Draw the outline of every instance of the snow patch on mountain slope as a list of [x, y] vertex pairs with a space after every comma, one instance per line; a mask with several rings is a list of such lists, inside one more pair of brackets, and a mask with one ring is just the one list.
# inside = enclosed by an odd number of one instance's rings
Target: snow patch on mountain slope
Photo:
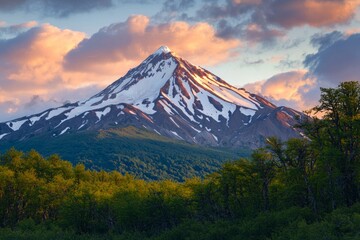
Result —
[[250, 108], [255, 110], [258, 109], [258, 105], [252, 100], [250, 96], [246, 91], [237, 89], [228, 85], [223, 84], [223, 83], [216, 80], [214, 76], [210, 77], [209, 78], [209, 74], [206, 74], [206, 78], [203, 78], [199, 76], [189, 72], [197, 83], [201, 86], [206, 90], [213, 93], [220, 98], [230, 103], [236, 104], [236, 105], [245, 107]]
[[48, 113], [46, 112], [45, 112], [39, 116], [34, 116], [30, 118], [29, 117], [30, 125], [31, 126], [38, 121], [44, 116]]
[[239, 109], [241, 113], [245, 114], [243, 115], [251, 116], [251, 117], [255, 115], [256, 111], [255, 110], [246, 108], [240, 107], [240, 109]]
[[62, 130], [60, 134], [59, 135], [59, 136], [67, 132], [70, 128], [71, 127], [67, 127], [63, 130]]
[[171, 52], [170, 48], [169, 48], [166, 46], [161, 46], [159, 49], [154, 52], [154, 54], [158, 55], [164, 53], [166, 54], [167, 53]]
[[166, 101], [161, 100], [159, 101], [160, 105], [162, 105], [163, 108], [166, 112], [167, 113], [170, 115], [174, 115], [173, 109], [166, 103]]
[[[115, 84], [108, 94], [110, 95], [114, 95], [114, 98], [103, 100], [104, 96], [103, 95], [99, 95], [82, 104], [85, 106], [89, 108], [91, 107], [103, 107], [110, 104], [123, 103], [129, 104], [135, 106], [142, 111], [147, 114], [154, 114], [154, 101], [159, 95], [159, 90], [163, 87], [166, 82], [172, 75], [177, 65], [173, 58], [170, 58], [165, 60], [157, 62], [157, 64], [149, 69], [146, 76], [141, 79], [137, 79], [130, 77], [124, 79], [116, 86]], [[93, 106], [92, 105], [96, 103], [100, 103]], [[158, 69], [162, 69], [159, 72]]]
[[89, 122], [87, 120], [81, 124], [78, 128], [79, 131], [82, 127], [83, 127]]
[[57, 116], [66, 111], [73, 108], [73, 106], [69, 107], [71, 106], [64, 107], [66, 106], [62, 107], [61, 107], [54, 109], [53, 109], [48, 112], [48, 117], [47, 115], [46, 120], [48, 120], [56, 116]]
[[218, 139], [213, 133], [212, 135], [217, 142], [218, 140]]
[[[182, 113], [188, 117], [192, 121], [197, 123], [193, 116], [196, 116], [194, 107], [196, 101], [201, 103], [202, 108], [195, 108], [204, 115], [210, 117], [220, 123], [221, 116], [229, 121], [230, 116], [236, 110], [237, 106], [243, 107], [241, 111], [243, 114], [253, 116], [258, 108], [251, 100], [247, 100], [237, 93], [225, 88], [221, 88], [213, 84], [210, 88], [209, 85], [198, 87], [198, 92], [195, 91], [190, 84], [191, 79], [179, 77], [180, 79], [173, 77], [169, 79], [169, 91], [163, 96], [170, 102], [180, 109]], [[221, 105], [217, 107], [212, 103], [210, 102], [209, 98], [212, 98]], [[213, 88], [222, 93], [218, 94], [214, 94]], [[181, 80], [181, 87], [176, 83]], [[199, 79], [198, 76], [193, 75], [193, 77]], [[217, 109], [221, 106], [221, 110]], [[201, 114], [199, 118], [202, 119]]]
[[[224, 117], [227, 120], [229, 120], [229, 113], [233, 113], [236, 109], [236, 105], [230, 103], [225, 101], [222, 99], [217, 97], [206, 91], [202, 90], [195, 96], [199, 99], [203, 106], [203, 110], [198, 110], [201, 112], [205, 115], [206, 115], [214, 119], [215, 121], [220, 122], [220, 116]], [[209, 96], [210, 97], [217, 101], [222, 107], [221, 111], [216, 108], [209, 100]]]
[[[172, 77], [169, 81], [170, 85], [169, 89], [171, 95], [168, 94], [170, 93], [163, 93], [163, 97], [164, 97], [170, 102], [178, 108], [179, 108], [184, 115], [193, 122], [197, 122], [194, 118], [194, 109], [192, 105], [194, 103], [194, 99], [193, 95], [190, 95], [190, 99], [187, 99], [184, 95], [180, 94], [181, 90], [177, 84], [175, 84], [176, 77]], [[185, 81], [184, 80], [183, 84], [187, 91], [189, 92], [190, 89], [187, 82]], [[175, 94], [172, 90], [173, 89], [177, 90]]]
[[12, 122], [8, 122], [6, 123], [8, 127], [10, 127], [13, 131], [17, 131], [28, 119], [23, 119], [25, 120], [21, 120]]
[[102, 117], [108, 114], [109, 112], [110, 114], [111, 109], [112, 108], [108, 107], [106, 108], [102, 111], [96, 111], [95, 113], [97, 117], [99, 120], [100, 121]]
[[178, 138], [182, 140], [184, 139], [178, 134], [178, 133], [174, 131], [169, 131]]
[[11, 133], [5, 133], [0, 135], [0, 140], [7, 135]]
[[176, 126], [176, 127], [180, 128], [180, 126], [176, 123], [172, 117], [170, 117], [170, 119]]
[[[151, 75], [140, 80], [135, 83], [129, 88], [125, 89], [120, 86], [113, 91], [115, 92], [119, 89], [118, 93], [116, 97], [117, 101], [123, 103], [134, 105], [142, 111], [148, 114], [154, 114], [154, 101], [159, 95], [159, 90], [164, 86], [167, 81], [172, 75], [177, 65], [175, 61], [171, 58], [166, 60], [158, 62], [152, 69]], [[160, 66], [163, 71], [156, 71]], [[145, 99], [146, 103], [143, 103]], [[163, 66], [161, 67], [161, 63]]]

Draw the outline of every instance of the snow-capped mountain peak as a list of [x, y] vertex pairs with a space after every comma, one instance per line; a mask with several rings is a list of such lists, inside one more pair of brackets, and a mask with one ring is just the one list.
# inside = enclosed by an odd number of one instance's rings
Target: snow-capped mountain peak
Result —
[[158, 134], [194, 143], [218, 146], [234, 146], [241, 145], [258, 146], [267, 136], [276, 135], [283, 138], [298, 136], [297, 130], [292, 127], [296, 122], [294, 115], [303, 116], [298, 112], [288, 108], [278, 108], [264, 99], [243, 89], [238, 89], [230, 85], [220, 78], [205, 69], [194, 65], [174, 54], [167, 46], [162, 46], [137, 66], [122, 77], [94, 96], [84, 101], [45, 111], [41, 113], [0, 124], [0, 140], [23, 140], [39, 134], [47, 134], [52, 137], [58, 137], [64, 134], [107, 128], [120, 127], [131, 125], [153, 131]]
[[171, 52], [170, 48], [166, 46], [161, 46], [161, 47], [157, 49], [154, 53], [155, 54], [159, 54], [166, 53], [164, 54]]

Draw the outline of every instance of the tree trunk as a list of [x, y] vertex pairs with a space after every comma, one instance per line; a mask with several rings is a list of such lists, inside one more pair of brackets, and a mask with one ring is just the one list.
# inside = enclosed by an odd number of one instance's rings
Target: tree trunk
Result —
[[264, 204], [264, 210], [267, 211], [268, 211], [270, 207], [269, 200], [269, 192], [268, 187], [269, 183], [268, 181], [264, 181], [263, 184], [262, 192]]
[[317, 202], [312, 188], [310, 184], [306, 175], [305, 173], [304, 176], [304, 181], [306, 186], [309, 199], [311, 206], [312, 209], [315, 214], [317, 214]]

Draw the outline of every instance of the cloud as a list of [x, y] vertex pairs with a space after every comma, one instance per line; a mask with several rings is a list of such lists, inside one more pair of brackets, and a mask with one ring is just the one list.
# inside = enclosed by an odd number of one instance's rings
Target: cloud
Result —
[[275, 104], [279, 106], [286, 106], [291, 107], [298, 110], [306, 110], [316, 105], [320, 95], [317, 92], [316, 84], [316, 80], [308, 77], [305, 70], [297, 70], [295, 71], [285, 72], [276, 75], [266, 80], [260, 81], [253, 83], [247, 84], [243, 87], [251, 92], [262, 95], [267, 98]]
[[40, 95], [34, 95], [30, 100], [30, 101], [25, 104], [25, 107], [29, 108], [38, 104], [44, 102], [44, 101], [41, 97]]
[[[6, 121], [25, 116], [28, 116], [37, 113], [39, 113], [47, 109], [52, 108], [58, 107], [66, 103], [78, 101], [79, 100], [88, 98], [90, 96], [95, 94], [102, 89], [97, 86], [94, 85], [86, 87], [73, 89], [69, 88], [55, 89], [46, 93], [39, 95], [31, 95], [31, 93], [24, 94], [20, 94], [16, 92], [8, 93], [4, 93], [3, 98], [0, 98], [0, 122]], [[11, 97], [15, 95], [17, 97]]]
[[245, 32], [245, 36], [249, 43], [257, 43], [262, 42], [266, 44], [273, 43], [277, 38], [285, 36], [285, 32], [275, 29], [269, 29], [266, 25], [262, 25], [255, 23], [251, 23], [246, 26]]
[[[0, 121], [8, 120], [15, 117], [19, 117], [28, 114], [33, 114], [50, 107], [60, 106], [63, 101], [70, 100], [79, 100], [78, 96], [84, 96], [83, 90], [85, 86], [95, 82], [97, 79], [97, 86], [90, 86], [86, 88], [90, 94], [95, 92], [89, 90], [96, 88], [99, 90], [99, 86], [103, 85], [103, 79], [96, 75], [67, 73], [62, 67], [64, 56], [80, 42], [85, 37], [84, 33], [68, 30], [64, 30], [48, 24], [31, 27], [36, 24], [21, 24], [13, 26], [21, 26], [30, 27], [27, 31], [13, 33], [17, 36], [10, 38], [0, 38]], [[113, 75], [111, 80], [115, 80]]]
[[360, 28], [351, 28], [347, 29], [344, 33], [345, 36], [350, 36], [357, 33], [360, 33]]
[[112, 0], [76, 0], [78, 1], [70, 0], [60, 0], [62, 1], [54, 0], [0, 0], [0, 10], [5, 12], [19, 10], [35, 12], [41, 12], [47, 16], [62, 17], [66, 17], [70, 15], [75, 13], [88, 12], [92, 10], [109, 8], [114, 5]]
[[6, 22], [0, 22], [0, 36], [5, 34], [8, 35], [17, 34], [30, 28], [32, 28], [38, 25], [39, 24], [35, 21], [28, 21], [30, 22], [20, 23], [22, 24], [7, 25]]
[[351, 35], [346, 38], [341, 38], [337, 40], [334, 40], [334, 33], [323, 36], [322, 41], [319, 41], [319, 48], [318, 53], [307, 55], [304, 61], [304, 65], [308, 67], [312, 75], [318, 78], [319, 82], [323, 84], [330, 84], [333, 86], [337, 86], [340, 82], [347, 81], [360, 81], [360, 33]]
[[337, 41], [343, 38], [344, 38], [344, 34], [338, 31], [334, 31], [326, 34], [324, 34], [318, 33], [312, 36], [310, 42], [313, 46], [319, 48], [319, 51], [323, 50], [328, 47], [335, 43]]
[[49, 0], [45, 1], [42, 1], [44, 5], [43, 6], [44, 11], [46, 15], [50, 16], [54, 15], [60, 17], [66, 17], [74, 13], [88, 12], [94, 10], [104, 9], [109, 8], [113, 6], [113, 1], [111, 0], [75, 0], [77, 1], [71, 0], [60, 0], [62, 1], [54, 0]]
[[13, 38], [0, 40], [0, 70], [2, 78], [2, 86], [22, 85], [26, 88], [27, 85], [41, 85], [45, 83], [54, 83], [54, 78], [62, 72], [61, 66], [64, 55], [71, 49], [75, 47], [84, 37], [85, 35], [82, 33], [69, 30], [62, 30], [49, 24], [45, 24], [38, 27], [34, 27], [27, 31], [19, 34]]
[[307, 40], [306, 38], [302, 38], [292, 39], [293, 40], [284, 38], [284, 40], [281, 46], [282, 49], [289, 49], [298, 47], [299, 45]]
[[227, 39], [236, 37], [246, 39], [252, 46], [260, 42], [264, 43], [273, 42], [275, 38], [283, 35], [283, 33], [276, 29], [271, 29], [263, 22], [254, 19], [261, 15], [256, 14], [262, 3], [262, 0], [229, 0], [225, 1], [205, 1], [204, 5], [200, 7], [196, 14], [196, 19], [199, 21], [205, 20], [210, 22], [216, 26], [218, 36]]
[[39, 12], [46, 16], [59, 17], [66, 17], [72, 14], [88, 12], [96, 10], [106, 9], [112, 7], [116, 4], [125, 4], [134, 2], [143, 4], [149, 1], [140, 1], [118, 0], [0, 0], [0, 11], [6, 12], [13, 11], [18, 11]]
[[264, 7], [262, 10], [265, 17], [270, 23], [278, 25], [285, 28], [291, 28], [306, 25], [317, 27], [331, 26], [348, 22], [354, 16], [356, 9], [360, 2], [357, 0], [274, 0], [272, 1], [264, 1]]
[[259, 65], [264, 63], [265, 61], [263, 59], [251, 60], [250, 60], [246, 58], [243, 62], [245, 63], [243, 64], [250, 65]]
[[250, 12], [254, 10], [262, 4], [262, 0], [229, 0], [219, 3], [219, 1], [204, 1], [205, 3], [197, 12], [197, 17], [201, 19], [206, 19], [210, 20], [213, 19], [236, 18], [241, 18], [241, 16]]
[[18, 111], [18, 104], [15, 102], [8, 100], [6, 101], [0, 101], [0, 110], [1, 114], [0, 121], [1, 122], [8, 119], [12, 118], [13, 114]]
[[228, 21], [224, 19], [219, 20], [216, 25], [217, 31], [217, 36], [218, 36], [225, 39], [234, 38], [240, 37], [243, 32], [243, 24], [238, 24], [234, 25]]
[[216, 36], [215, 29], [210, 25], [206, 23], [199, 23], [192, 25], [185, 22], [174, 22], [155, 25], [151, 23], [148, 17], [140, 15], [130, 16], [125, 22], [110, 25], [101, 29], [89, 38], [85, 39], [74, 49], [66, 56], [66, 61], [65, 66], [67, 70], [86, 72], [90, 71], [99, 72], [117, 71], [118, 73], [127, 69], [144, 59], [162, 45], [166, 45], [176, 53], [183, 57], [188, 59], [197, 64], [202, 65], [214, 65], [226, 61], [235, 55], [234, 51], [240, 46], [240, 41], [235, 39], [223, 39]]
[[286, 31], [293, 28], [306, 25], [318, 28], [323, 27], [330, 27], [348, 22], [353, 18], [360, 3], [360, 0], [227, 0], [225, 1], [205, 1], [199, 8], [196, 13], [196, 19], [199, 21], [208, 21], [217, 27], [218, 36], [225, 38], [232, 37], [237, 37], [244, 38], [251, 43], [272, 43], [277, 39], [283, 37]]
[[166, 0], [163, 5], [163, 11], [170, 11], [172, 12], [182, 10], [186, 10], [194, 6], [195, 4], [195, 0]]
[[[312, 37], [311, 42], [314, 46], [318, 47], [318, 51], [315, 54], [307, 55], [303, 63], [309, 69], [305, 70], [297, 70], [278, 74], [268, 79], [245, 85], [244, 87], [251, 92], [260, 94], [278, 105], [289, 106], [301, 110], [306, 110], [318, 104], [320, 96], [320, 87], [336, 87], [340, 83], [346, 81], [360, 81], [360, 33], [353, 34], [349, 36], [343, 34], [335, 31], [327, 34], [319, 34]], [[280, 59], [280, 64], [284, 64], [284, 59]]]
[[302, 67], [302, 63], [301, 60], [295, 60], [291, 58], [290, 59], [290, 55], [287, 55], [281, 59], [280, 58], [276, 67], [282, 70], [289, 69], [298, 69]]
[[23, 8], [24, 6], [28, 1], [29, 0], [1, 0], [0, 3], [0, 11], [5, 11], [3, 12], [14, 10], [19, 8]]
[[194, 18], [189, 16], [188, 10], [194, 8], [196, 4], [195, 0], [164, 0], [163, 3], [161, 10], [153, 16], [152, 15], [152, 20], [158, 22], [167, 22], [179, 20], [184, 21], [190, 21], [190, 23], [193, 19]]

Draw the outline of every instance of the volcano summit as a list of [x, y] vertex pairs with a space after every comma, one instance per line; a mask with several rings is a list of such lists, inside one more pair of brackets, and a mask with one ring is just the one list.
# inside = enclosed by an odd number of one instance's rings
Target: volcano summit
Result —
[[127, 127], [132, 126], [150, 131], [163, 136], [196, 144], [212, 146], [229, 147], [244, 146], [254, 148], [262, 145], [268, 136], [275, 136], [284, 140], [293, 137], [300, 137], [300, 132], [294, 127], [304, 115], [298, 111], [285, 107], [278, 107], [261, 97], [230, 85], [226, 82], [210, 72], [192, 64], [173, 53], [168, 47], [162, 46], [147, 58], [138, 66], [132, 69], [125, 75], [97, 94], [86, 100], [47, 110], [41, 113], [16, 119], [8, 122], [0, 123], [0, 142], [9, 141], [15, 142], [27, 140], [40, 135], [55, 138], [67, 134], [95, 130]]

